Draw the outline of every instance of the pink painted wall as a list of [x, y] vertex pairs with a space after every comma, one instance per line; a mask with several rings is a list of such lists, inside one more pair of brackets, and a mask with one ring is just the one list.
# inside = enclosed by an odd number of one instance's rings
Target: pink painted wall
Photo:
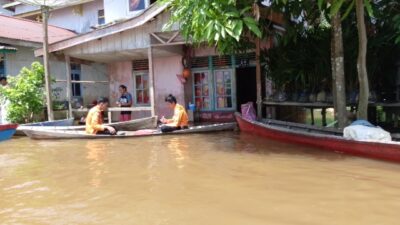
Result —
[[155, 107], [156, 115], [170, 117], [174, 114], [167, 106], [164, 101], [165, 97], [169, 94], [173, 94], [177, 98], [177, 102], [182, 105], [186, 107], [184, 93], [184, 85], [179, 80], [176, 75], [178, 74], [182, 74], [183, 68], [181, 61], [181, 56], [177, 55], [177, 56], [164, 57], [158, 58], [154, 58], [153, 64], [154, 72], [155, 94]]
[[[153, 59], [153, 60], [155, 95], [155, 111], [156, 115], [161, 116], [172, 117], [173, 111], [168, 108], [164, 101], [165, 97], [169, 94], [173, 94], [177, 99], [178, 103], [186, 106], [184, 91], [184, 86], [177, 77], [176, 75], [182, 73], [183, 67], [181, 64], [181, 56], [177, 56], [163, 57]], [[129, 61], [122, 62], [110, 63], [107, 67], [107, 71], [110, 81], [110, 101], [111, 107], [116, 107], [116, 102], [120, 95], [118, 91], [119, 85], [123, 84], [127, 87], [129, 92], [133, 95], [133, 84], [134, 84], [132, 72], [132, 62]], [[150, 116], [150, 112], [134, 112], [133, 118], [139, 118], [147, 116]], [[118, 113], [113, 113], [113, 121], [118, 119]]]
[[[117, 107], [116, 104], [117, 101], [120, 96], [118, 89], [121, 84], [127, 86], [128, 92], [134, 95], [133, 90], [133, 83], [134, 85], [132, 70], [132, 61], [126, 61], [122, 62], [111, 63], [107, 65], [107, 71], [110, 81], [110, 103], [111, 107]], [[133, 119], [146, 117], [151, 115], [150, 110], [145, 112], [133, 112], [132, 117]], [[113, 113], [113, 121], [118, 121], [119, 113], [115, 112], [117, 113]]]
[[109, 76], [110, 82], [110, 102], [112, 107], [116, 107], [116, 102], [118, 99], [120, 95], [119, 90], [118, 92], [119, 85], [123, 85], [127, 86], [128, 92], [132, 93], [133, 89], [132, 65], [132, 61], [126, 61], [124, 62], [119, 62], [113, 63], [108, 65], [107, 71]]

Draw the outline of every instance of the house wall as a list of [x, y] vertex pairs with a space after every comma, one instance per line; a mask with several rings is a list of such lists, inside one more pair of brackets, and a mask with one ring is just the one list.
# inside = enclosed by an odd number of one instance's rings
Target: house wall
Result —
[[[98, 10], [104, 9], [103, 2], [102, 0], [95, 0], [97, 1], [87, 3], [80, 6], [69, 7], [56, 10], [51, 12], [49, 19], [49, 24], [52, 25], [68, 29], [74, 31], [78, 33], [85, 33], [91, 31], [93, 26], [98, 26]], [[79, 10], [81, 6], [81, 12]]]
[[[96, 83], [94, 84], [88, 83], [81, 84], [82, 88], [84, 105], [90, 104], [99, 97], [108, 97], [109, 93], [110, 86], [106, 83]], [[109, 80], [107, 72], [107, 66], [104, 64], [97, 63], [93, 63], [89, 65], [81, 64], [81, 80], [103, 81], [107, 81]], [[63, 62], [64, 66], [66, 64]]]
[[[105, 17], [106, 23], [108, 23], [126, 18], [131, 17], [132, 17], [143, 11], [143, 10], [138, 11], [134, 12], [129, 12], [128, 7], [128, 1], [130, 0], [104, 0], [105, 12]], [[145, 0], [145, 3], [148, 7], [149, 3], [149, 0]]]
[[[28, 67], [35, 61], [43, 62], [42, 58], [34, 57], [33, 49], [26, 47], [16, 46], [18, 50], [16, 53], [7, 54], [6, 59], [6, 72], [8, 75], [15, 76], [19, 74], [20, 70], [24, 67]], [[89, 65], [81, 65], [81, 80], [94, 80], [98, 81], [109, 80], [106, 72], [106, 65], [93, 63]], [[106, 84], [81, 84], [82, 90], [83, 100], [84, 106], [90, 103], [99, 96], [108, 96], [109, 90], [109, 86]], [[66, 66], [65, 62], [57, 59], [53, 56], [51, 56], [50, 61], [50, 73], [53, 78], [61, 80], [66, 80]], [[61, 92], [59, 94], [59, 99], [53, 99], [56, 100], [66, 100], [66, 82], [57, 82], [51, 85], [53, 89], [58, 87], [61, 88]]]
[[6, 69], [6, 74], [14, 76], [18, 74], [20, 71], [22, 67], [28, 67], [33, 63], [31, 62], [37, 61], [34, 56], [34, 52], [33, 54], [34, 49], [26, 47], [16, 46], [18, 50], [14, 53], [10, 53], [6, 54], [6, 61], [5, 65]]
[[[134, 85], [133, 76], [133, 72], [132, 61], [125, 61], [121, 62], [116, 62], [107, 64], [107, 71], [110, 81], [109, 89], [110, 103], [110, 107], [117, 107], [116, 103], [120, 96], [119, 90], [119, 86], [123, 84], [123, 85], [127, 86], [127, 91], [133, 95], [133, 83]], [[151, 111], [140, 111], [132, 113], [132, 119], [141, 118], [151, 116]], [[112, 114], [113, 121], [118, 121], [119, 116], [118, 112]]]
[[154, 77], [155, 97], [155, 110], [157, 115], [161, 116], [170, 117], [173, 115], [173, 111], [167, 107], [164, 100], [167, 95], [172, 94], [177, 98], [177, 102], [182, 105], [186, 108], [186, 105], [184, 91], [184, 84], [177, 78], [176, 74], [182, 74], [183, 67], [181, 63], [181, 56], [176, 56], [153, 58]]
[[[144, 25], [115, 34], [103, 37], [103, 38], [91, 41], [84, 44], [74, 46], [65, 50], [68, 55], [75, 55], [77, 56], [87, 54], [96, 54], [100, 53], [102, 54], [107, 53], [113, 58], [112, 54], [130, 50], [145, 49], [150, 46], [150, 32], [157, 32], [161, 31], [165, 23], [169, 22], [170, 14], [168, 11], [157, 16], [157, 19]], [[178, 25], [174, 25], [171, 30], [178, 30]]]
[[[184, 85], [179, 80], [176, 75], [182, 73], [183, 68], [181, 64], [181, 56], [172, 56], [168, 57], [153, 58], [154, 79], [155, 95], [155, 111], [156, 115], [170, 117], [174, 114], [167, 106], [164, 101], [165, 97], [169, 94], [176, 96], [178, 103], [186, 106], [184, 92]], [[128, 87], [128, 92], [133, 93], [133, 86], [134, 82], [133, 80], [132, 61], [126, 61], [122, 62], [118, 62], [107, 64], [107, 72], [110, 78], [110, 107], [116, 107], [116, 103], [120, 95], [118, 91], [119, 85], [123, 84]], [[147, 116], [150, 116], [150, 110], [145, 112], [134, 112], [133, 118], [139, 118]], [[114, 113], [113, 120], [118, 120], [118, 113]]]
[[218, 53], [215, 48], [209, 47], [198, 47], [200, 48], [195, 48], [194, 51], [195, 55], [193, 56], [197, 57], [201, 57], [213, 55], [218, 55]]

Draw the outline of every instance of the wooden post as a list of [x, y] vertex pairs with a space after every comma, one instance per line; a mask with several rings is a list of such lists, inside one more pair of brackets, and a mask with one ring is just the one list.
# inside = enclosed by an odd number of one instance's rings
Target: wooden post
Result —
[[311, 125], [314, 125], [315, 124], [314, 113], [314, 108], [311, 107], [310, 109], [311, 117]]
[[149, 90], [150, 94], [151, 112], [151, 116], [155, 116], [155, 99], [154, 82], [154, 78], [153, 61], [152, 49], [151, 45], [148, 49], [148, 53], [149, 69]]
[[326, 117], [326, 108], [322, 108], [321, 112], [322, 120], [322, 126], [326, 127], [327, 126]]
[[46, 94], [47, 108], [48, 120], [53, 122], [54, 118], [52, 106], [51, 91], [51, 82], [49, 68], [49, 63], [48, 42], [48, 24], [49, 7], [47, 6], [41, 6], [42, 15], [43, 33], [43, 54], [44, 69], [45, 75], [45, 86]]
[[256, 41], [256, 80], [257, 98], [257, 118], [259, 121], [262, 117], [262, 86], [261, 73], [260, 54], [260, 38], [257, 38]]
[[72, 118], [73, 117], [72, 112], [72, 91], [71, 74], [70, 57], [67, 55], [65, 55], [66, 69], [66, 78], [67, 84], [66, 89], [66, 93], [68, 104], [68, 118]]
[[112, 123], [112, 112], [110, 111], [108, 111], [108, 123]]

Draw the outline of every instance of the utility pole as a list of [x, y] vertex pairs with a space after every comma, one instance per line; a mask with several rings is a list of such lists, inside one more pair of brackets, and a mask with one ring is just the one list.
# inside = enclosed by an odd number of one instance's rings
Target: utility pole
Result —
[[51, 81], [49, 69], [49, 62], [48, 41], [48, 27], [49, 7], [42, 4], [41, 9], [42, 13], [43, 33], [43, 60], [44, 64], [45, 80], [45, 88], [46, 94], [47, 110], [48, 120], [53, 122], [54, 118], [51, 95]]

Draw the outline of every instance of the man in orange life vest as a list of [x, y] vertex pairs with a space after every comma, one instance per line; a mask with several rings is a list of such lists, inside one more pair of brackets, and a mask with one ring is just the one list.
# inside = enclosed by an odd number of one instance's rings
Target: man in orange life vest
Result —
[[160, 120], [164, 125], [161, 126], [161, 131], [164, 132], [171, 132], [177, 130], [183, 129], [187, 129], [188, 127], [188, 116], [185, 109], [182, 105], [178, 104], [177, 103], [176, 98], [172, 95], [171, 94], [165, 98], [165, 100], [170, 108], [174, 110], [174, 115], [171, 119], [167, 119], [163, 117]]
[[97, 101], [97, 105], [90, 109], [90, 110], [86, 118], [86, 133], [89, 134], [109, 134], [113, 135], [116, 134], [116, 130], [112, 126], [104, 125], [103, 124], [103, 118], [102, 114], [108, 107], [109, 102], [108, 98], [102, 97], [100, 97]]

